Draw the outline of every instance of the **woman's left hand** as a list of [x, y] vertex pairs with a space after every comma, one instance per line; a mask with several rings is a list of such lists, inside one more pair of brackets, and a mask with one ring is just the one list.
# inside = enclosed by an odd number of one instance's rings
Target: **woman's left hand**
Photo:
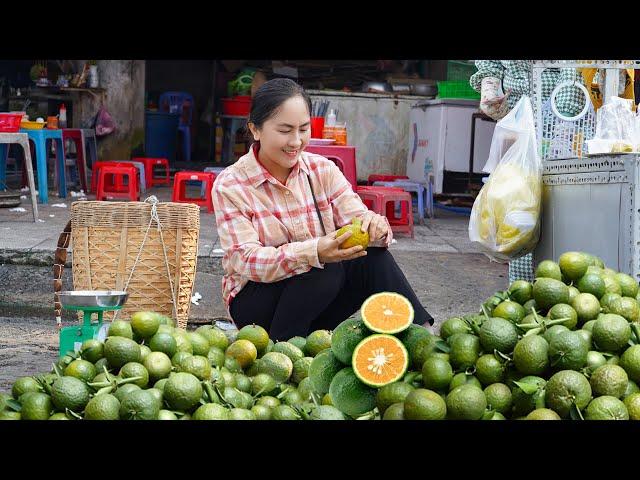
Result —
[[383, 239], [388, 233], [388, 225], [385, 217], [374, 212], [371, 211], [361, 217], [362, 225], [362, 231], [369, 233], [370, 242], [379, 241]]

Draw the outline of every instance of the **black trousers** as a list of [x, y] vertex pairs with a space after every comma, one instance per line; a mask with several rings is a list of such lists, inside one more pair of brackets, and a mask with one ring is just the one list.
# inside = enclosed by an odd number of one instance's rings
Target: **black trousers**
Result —
[[433, 318], [421, 304], [403, 273], [387, 249], [371, 247], [367, 251], [368, 255], [353, 260], [327, 264], [323, 269], [313, 268], [309, 271], [277, 282], [267, 283], [249, 281], [231, 302], [229, 311], [238, 329], [250, 324], [259, 325], [266, 329], [273, 341], [285, 341], [294, 336], [307, 336], [310, 332], [320, 329], [333, 329], [339, 324], [358, 310], [366, 298], [375, 293], [390, 291], [402, 294], [412, 303], [415, 312], [414, 323], [422, 325], [427, 322], [433, 325]]

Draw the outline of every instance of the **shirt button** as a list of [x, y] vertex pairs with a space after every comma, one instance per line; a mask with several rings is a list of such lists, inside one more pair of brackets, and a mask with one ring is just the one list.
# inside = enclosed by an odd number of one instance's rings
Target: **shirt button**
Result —
[[286, 191], [285, 194], [287, 196], [291, 195], [290, 194], [290, 191]]

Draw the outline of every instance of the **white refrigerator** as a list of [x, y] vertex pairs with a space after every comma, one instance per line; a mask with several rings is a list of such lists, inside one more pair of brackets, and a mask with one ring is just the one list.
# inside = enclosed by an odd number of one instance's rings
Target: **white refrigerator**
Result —
[[[469, 172], [472, 114], [479, 111], [479, 104], [478, 100], [452, 99], [436, 99], [418, 102], [411, 108], [407, 165], [407, 176], [416, 181], [427, 182], [430, 174], [434, 177], [434, 193], [442, 193], [444, 172]], [[475, 121], [475, 133], [473, 163], [473, 173], [481, 173], [488, 158], [495, 122], [479, 118]]]

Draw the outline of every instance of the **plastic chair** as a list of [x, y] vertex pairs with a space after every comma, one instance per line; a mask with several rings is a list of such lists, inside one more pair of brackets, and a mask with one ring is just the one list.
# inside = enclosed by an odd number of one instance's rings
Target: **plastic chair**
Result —
[[[87, 180], [88, 176], [87, 172], [86, 155], [86, 148], [83, 133], [81, 129], [66, 129], [62, 129], [63, 139], [66, 142], [73, 142], [76, 150], [76, 158], [75, 162], [81, 187], [87, 193]], [[65, 159], [65, 166], [67, 165], [66, 158]]]
[[424, 223], [425, 213], [425, 204], [427, 208], [426, 211], [430, 218], [433, 218], [433, 203], [432, 182], [430, 181], [425, 184], [419, 182], [408, 180], [397, 180], [393, 181], [375, 181], [373, 186], [399, 187], [406, 191], [416, 193], [420, 223]]
[[[118, 198], [127, 199], [131, 201], [138, 201], [140, 197], [138, 186], [138, 169], [133, 165], [119, 164], [115, 162], [113, 164], [100, 166], [98, 177], [98, 185], [97, 189], [96, 200], [104, 200]], [[118, 187], [123, 184], [121, 179], [128, 176], [128, 183], [124, 185], [124, 189]], [[107, 176], [113, 176], [116, 180], [106, 183]], [[115, 184], [117, 188], [108, 188], [109, 186]]]
[[23, 133], [11, 132], [0, 132], [0, 191], [6, 190], [6, 167], [10, 144], [16, 144], [22, 147], [24, 154], [24, 161], [23, 172], [26, 172], [31, 200], [34, 223], [38, 221], [38, 210], [37, 205], [35, 184], [33, 170], [29, 140], [27, 135]]
[[61, 130], [57, 130], [41, 129], [37, 130], [29, 129], [20, 129], [20, 133], [26, 133], [30, 141], [34, 143], [37, 172], [39, 198], [41, 203], [48, 204], [48, 189], [47, 166], [48, 155], [47, 144], [52, 141], [56, 141], [56, 166], [58, 182], [58, 193], [60, 198], [66, 198], [67, 194], [65, 171], [65, 159], [63, 135]]
[[[145, 169], [146, 188], [150, 188], [156, 185], [170, 185], [171, 183], [168, 159], [162, 158], [135, 157], [131, 160], [144, 163]], [[155, 176], [154, 169], [159, 166], [163, 168], [165, 175], [163, 176]]]
[[[195, 171], [182, 171], [175, 174], [174, 179], [172, 198], [172, 202], [187, 203], [193, 203], [202, 207], [206, 207], [208, 212], [211, 213], [214, 211], [211, 191], [216, 177], [214, 173]], [[199, 181], [205, 184], [205, 193], [204, 198], [187, 197], [186, 193], [186, 187], [187, 183], [192, 181]]]
[[191, 94], [184, 92], [177, 92], [173, 91], [162, 93], [159, 98], [159, 107], [160, 111], [167, 111], [170, 113], [181, 113], [178, 130], [182, 132], [184, 161], [191, 161], [191, 130], [194, 104], [194, 100]]

